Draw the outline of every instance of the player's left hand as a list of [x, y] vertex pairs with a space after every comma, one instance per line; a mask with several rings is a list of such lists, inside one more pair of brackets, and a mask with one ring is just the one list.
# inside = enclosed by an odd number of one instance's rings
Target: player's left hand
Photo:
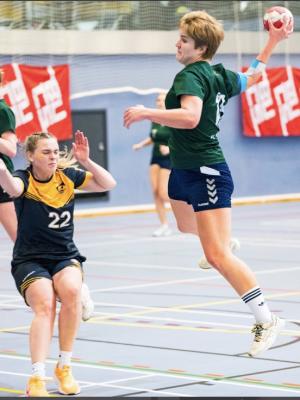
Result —
[[75, 141], [72, 145], [73, 153], [77, 161], [81, 163], [87, 161], [89, 158], [89, 145], [88, 140], [84, 133], [78, 130], [75, 133]]
[[124, 112], [123, 123], [124, 127], [128, 128], [130, 127], [132, 123], [144, 120], [146, 117], [146, 113], [147, 109], [142, 105], [137, 105], [135, 106], [130, 107]]
[[282, 40], [286, 39], [293, 33], [294, 23], [293, 25], [293, 20], [289, 19], [285, 16], [283, 18], [283, 23], [281, 27], [280, 28], [276, 28], [272, 22], [273, 21], [269, 21], [269, 27], [270, 25], [269, 31], [269, 35], [278, 42]]

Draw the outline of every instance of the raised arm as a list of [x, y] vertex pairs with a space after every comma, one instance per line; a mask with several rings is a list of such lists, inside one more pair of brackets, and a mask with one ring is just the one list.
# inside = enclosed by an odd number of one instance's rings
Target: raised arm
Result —
[[24, 189], [24, 185], [21, 179], [16, 177], [14, 177], [11, 175], [2, 159], [0, 159], [0, 185], [4, 190], [6, 192], [12, 197], [18, 197], [22, 194]]
[[92, 179], [84, 186], [83, 190], [87, 191], [91, 191], [100, 192], [107, 191], [112, 189], [116, 186], [116, 182], [112, 175], [106, 170], [96, 163], [92, 161], [89, 157], [89, 146], [87, 137], [80, 131], [76, 131], [75, 136], [75, 142], [72, 144], [73, 148], [73, 152], [74, 156], [81, 165], [88, 171], [92, 174]]
[[270, 20], [269, 23], [269, 34], [267, 42], [265, 46], [255, 59], [251, 64], [249, 68], [245, 74], [241, 74], [242, 86], [245, 89], [250, 87], [257, 82], [265, 68], [268, 61], [273, 51], [279, 42], [289, 37], [293, 31], [293, 24], [291, 20], [290, 21], [284, 20], [282, 25], [280, 28], [276, 28]]

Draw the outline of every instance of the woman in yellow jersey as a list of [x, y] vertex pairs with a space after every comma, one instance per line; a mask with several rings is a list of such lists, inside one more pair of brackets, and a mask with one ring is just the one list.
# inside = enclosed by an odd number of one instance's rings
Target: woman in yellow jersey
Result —
[[[0, 184], [9, 195], [14, 198], [18, 222], [17, 236], [13, 252], [12, 273], [19, 291], [33, 311], [34, 315], [30, 330], [30, 350], [32, 362], [32, 373], [27, 386], [28, 397], [48, 396], [45, 384], [45, 362], [52, 336], [56, 312], [56, 297], [58, 296], [61, 302], [58, 325], [60, 352], [59, 359], [55, 369], [55, 377], [58, 382], [60, 394], [77, 394], [80, 390], [79, 385], [73, 377], [70, 364], [74, 342], [81, 316], [82, 264], [86, 259], [79, 251], [73, 241], [74, 189], [79, 188], [87, 191], [100, 192], [110, 190], [117, 184], [111, 174], [89, 158], [89, 142], [82, 132], [76, 131], [73, 146], [73, 154], [60, 154], [57, 139], [51, 134], [42, 132], [30, 135], [25, 142], [26, 155], [30, 165], [27, 169], [15, 171], [12, 177], [4, 162], [0, 159]], [[74, 166], [77, 161], [85, 168], [85, 171]]]

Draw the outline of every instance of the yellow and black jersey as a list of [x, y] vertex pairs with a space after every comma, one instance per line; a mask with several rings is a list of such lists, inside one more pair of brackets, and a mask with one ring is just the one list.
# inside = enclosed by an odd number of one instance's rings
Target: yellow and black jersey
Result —
[[57, 169], [54, 175], [47, 181], [40, 181], [35, 178], [32, 173], [31, 168], [15, 171], [13, 175], [21, 179], [24, 185], [24, 190], [22, 195], [15, 199], [15, 204], [18, 222], [17, 238], [13, 252], [13, 263], [16, 264], [29, 260], [36, 259], [59, 260], [75, 258], [85, 262], [85, 257], [81, 256], [73, 241], [73, 236], [74, 228], [73, 223], [74, 201], [74, 188], [83, 188], [93, 175], [91, 173], [75, 168], [71, 167], [61, 170]]

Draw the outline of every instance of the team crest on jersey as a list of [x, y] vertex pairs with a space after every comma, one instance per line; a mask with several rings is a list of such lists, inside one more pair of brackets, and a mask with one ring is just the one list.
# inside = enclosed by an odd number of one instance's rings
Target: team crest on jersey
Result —
[[66, 187], [65, 183], [61, 182], [63, 183], [61, 183], [56, 187], [57, 191], [61, 194], [65, 192]]

